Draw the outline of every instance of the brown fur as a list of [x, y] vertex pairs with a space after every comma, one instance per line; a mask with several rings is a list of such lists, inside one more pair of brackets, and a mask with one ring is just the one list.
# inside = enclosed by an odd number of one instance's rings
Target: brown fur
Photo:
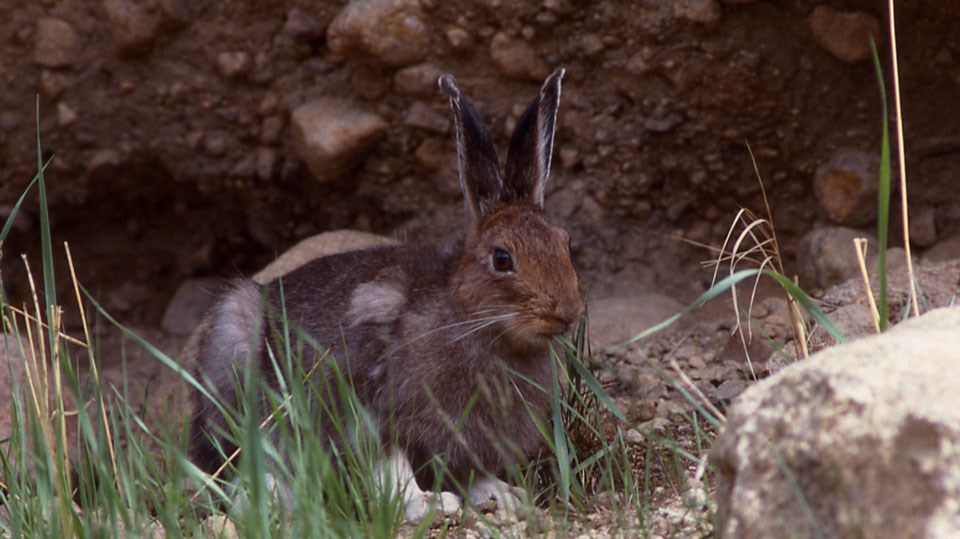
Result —
[[[351, 379], [359, 398], [378, 419], [382, 442], [403, 448], [417, 470], [435, 459], [441, 461], [457, 482], [482, 473], [498, 474], [509, 464], [530, 457], [543, 441], [536, 423], [546, 419], [552, 386], [549, 341], [575, 324], [583, 309], [578, 278], [569, 256], [567, 232], [549, 223], [542, 210], [543, 185], [548, 177], [561, 70], [550, 77], [519, 123], [507, 162], [507, 177], [502, 180], [489, 137], [474, 110], [463, 100], [452, 79], [441, 79], [441, 86], [450, 96], [457, 126], [461, 179], [467, 203], [468, 229], [463, 242], [455, 247], [393, 246], [333, 255], [315, 261], [264, 287], [266, 344], [259, 356], [261, 375], [276, 385], [267, 350], [283, 350], [281, 312], [285, 312], [289, 327], [303, 331], [328, 349]], [[214, 323], [201, 348], [199, 373], [219, 385], [228, 349], [251, 349], [236, 342], [241, 328]], [[207, 436], [218, 421], [198, 416], [193, 425], [192, 458], [208, 470], [220, 460]], [[511, 254], [513, 271], [497, 271], [492, 255], [499, 248]], [[320, 417], [324, 436], [337, 444], [331, 418]], [[236, 307], [236, 300], [218, 305], [213, 318], [229, 318], [224, 306]], [[214, 414], [213, 407], [205, 403], [200, 414]], [[421, 481], [431, 481], [430, 472], [420, 475]]]

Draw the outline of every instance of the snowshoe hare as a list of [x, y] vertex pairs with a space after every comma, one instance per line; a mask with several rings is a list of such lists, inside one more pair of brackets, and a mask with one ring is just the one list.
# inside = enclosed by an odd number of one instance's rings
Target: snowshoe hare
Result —
[[[449, 75], [439, 79], [439, 86], [449, 97], [455, 123], [460, 183], [465, 198], [466, 228], [464, 240], [456, 245], [387, 246], [322, 257], [263, 287], [249, 280], [235, 285], [216, 304], [200, 346], [197, 378], [219, 401], [235, 406], [245, 372], [251, 372], [273, 388], [280, 387], [274, 358], [286, 347], [280, 335], [303, 335], [326, 348], [330, 356], [304, 354], [302, 362], [330, 361], [351, 381], [358, 399], [374, 419], [383, 448], [382, 477], [404, 499], [407, 520], [415, 521], [434, 510], [454, 511], [461, 499], [447, 492], [438, 495], [424, 490], [440, 485], [460, 484], [473, 504], [493, 499], [506, 506], [517, 503], [518, 490], [497, 478], [509, 465], [530, 457], [541, 447], [542, 435], [536, 424], [548, 418], [552, 381], [549, 341], [577, 324], [583, 308], [578, 276], [571, 261], [568, 233], [548, 221], [543, 210], [545, 184], [549, 175], [563, 69], [551, 74], [517, 123], [503, 170], [486, 126]], [[227, 425], [220, 408], [198, 390], [190, 440], [190, 458], [207, 473], [215, 471], [235, 448], [223, 437]], [[329, 444], [351, 443], [334, 427], [338, 408], [334, 401], [317, 404], [318, 427]], [[330, 370], [320, 369], [311, 382], [322, 388]], [[437, 476], [429, 464], [440, 462], [444, 472]]]

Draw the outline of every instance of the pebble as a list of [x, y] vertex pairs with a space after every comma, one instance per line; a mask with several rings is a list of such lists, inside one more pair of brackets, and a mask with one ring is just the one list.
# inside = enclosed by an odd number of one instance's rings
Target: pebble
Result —
[[286, 20], [283, 27], [283, 32], [288, 35], [294, 38], [306, 41], [316, 39], [323, 36], [324, 32], [324, 27], [314, 16], [303, 9], [294, 6], [287, 13]]
[[103, 0], [103, 6], [107, 16], [108, 25], [114, 46], [120, 54], [130, 56], [140, 56], [149, 53], [158, 32], [158, 21], [156, 17], [148, 12], [139, 4], [129, 0]]
[[456, 50], [463, 50], [467, 48], [472, 44], [473, 40], [469, 32], [459, 27], [454, 26], [447, 29], [445, 33], [448, 43]]
[[277, 151], [271, 148], [259, 148], [256, 153], [255, 164], [255, 169], [257, 177], [265, 181], [273, 179], [276, 174], [278, 169], [277, 165], [278, 159]]
[[[841, 227], [826, 227], [809, 231], [800, 241], [797, 248], [797, 259], [799, 263], [800, 285], [810, 292], [810, 287], [824, 289], [861, 275], [853, 242], [853, 239], [867, 236], [856, 229]], [[866, 259], [867, 268], [875, 268], [877, 241], [873, 238], [868, 238], [868, 255]]]
[[716, 23], [720, 19], [721, 11], [720, 6], [717, 0], [673, 0], [674, 17], [685, 19], [694, 22], [709, 25]]
[[47, 69], [42, 69], [40, 76], [40, 90], [43, 96], [51, 100], [57, 100], [63, 92], [69, 85], [69, 77], [65, 74]]
[[60, 102], [57, 105], [57, 120], [59, 126], [64, 127], [71, 125], [77, 120], [78, 116], [76, 112], [69, 106], [66, 103]]
[[330, 180], [344, 175], [365, 157], [367, 153], [387, 129], [388, 125], [381, 117], [358, 107], [353, 101], [337, 98], [321, 98], [302, 104], [291, 113], [291, 129], [294, 148], [299, 157], [305, 162], [316, 178], [322, 181]]
[[327, 31], [327, 44], [331, 51], [338, 54], [359, 53], [367, 55], [380, 63], [390, 66], [404, 66], [422, 61], [427, 55], [430, 48], [430, 35], [419, 2], [415, 0], [351, 0], [331, 23]]
[[284, 120], [282, 116], [278, 115], [272, 115], [265, 118], [262, 123], [260, 138], [262, 143], [269, 144], [275, 144], [280, 141], [284, 125]]
[[252, 65], [252, 59], [250, 54], [245, 51], [222, 51], [217, 56], [217, 68], [221, 75], [227, 78], [239, 78], [245, 75], [249, 72]]
[[498, 32], [492, 38], [490, 48], [491, 59], [501, 75], [510, 79], [540, 81], [549, 74], [549, 66], [538, 56], [532, 46], [524, 41], [513, 38], [504, 32]]
[[163, 329], [167, 332], [174, 335], [188, 335], [197, 327], [208, 310], [215, 304], [218, 292], [223, 288], [225, 283], [222, 279], [206, 278], [191, 278], [182, 282], [167, 305], [161, 323]]
[[61, 19], [52, 17], [42, 17], [37, 22], [36, 39], [34, 53], [34, 61], [39, 65], [50, 68], [61, 68], [71, 66], [75, 59], [75, 53], [79, 44], [78, 35], [71, 24]]
[[403, 124], [407, 126], [425, 130], [437, 134], [445, 134], [449, 132], [450, 122], [446, 115], [439, 112], [422, 102], [415, 102], [404, 114]]
[[[445, 140], [438, 138], [427, 138], [418, 147], [414, 154], [415, 159], [420, 165], [429, 170], [437, 170], [449, 163], [453, 155]], [[460, 191], [458, 185], [456, 191], [452, 194], [456, 194]]]
[[871, 58], [870, 37], [879, 42], [881, 35], [879, 21], [871, 15], [861, 12], [842, 12], [825, 5], [821, 5], [814, 8], [810, 15], [808, 20], [814, 39], [822, 48], [841, 61], [848, 63], [855, 63]]
[[411, 66], [401, 69], [394, 74], [394, 87], [397, 92], [404, 95], [428, 98], [438, 96], [438, 79], [445, 73], [438, 67], [429, 63], [424, 63]]
[[932, 208], [927, 208], [922, 210], [911, 212], [909, 216], [909, 234], [911, 243], [921, 247], [929, 247], [935, 244], [937, 240], [937, 232], [935, 218], [935, 212]]
[[589, 33], [580, 37], [579, 42], [579, 47], [585, 57], [590, 58], [596, 57], [606, 49], [602, 38], [596, 34]]
[[941, 240], [935, 245], [929, 249], [924, 254], [924, 260], [933, 263], [960, 259], [960, 234]]
[[821, 209], [834, 223], [847, 226], [856, 226], [866, 224], [874, 220], [877, 215], [877, 204], [879, 159], [876, 154], [853, 149], [840, 149], [828, 161], [817, 168], [814, 178], [814, 192]]

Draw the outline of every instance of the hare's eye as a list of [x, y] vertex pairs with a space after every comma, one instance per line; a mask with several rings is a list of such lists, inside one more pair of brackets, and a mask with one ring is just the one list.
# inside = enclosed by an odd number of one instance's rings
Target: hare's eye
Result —
[[514, 262], [512, 256], [506, 251], [499, 248], [495, 248], [492, 255], [492, 260], [494, 269], [499, 272], [508, 272], [514, 270]]

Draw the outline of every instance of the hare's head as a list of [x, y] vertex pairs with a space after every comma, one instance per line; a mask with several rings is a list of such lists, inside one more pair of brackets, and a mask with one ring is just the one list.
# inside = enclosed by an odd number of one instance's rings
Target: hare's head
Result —
[[550, 170], [556, 119], [564, 70], [558, 69], [546, 79], [539, 93], [519, 120], [512, 137], [503, 174], [489, 133], [476, 111], [463, 97], [453, 77], [448, 75], [439, 80], [440, 87], [449, 95], [455, 123], [460, 183], [464, 194], [467, 226], [463, 257], [456, 277], [459, 299], [471, 308], [471, 317], [490, 320], [490, 325], [518, 343], [538, 343], [568, 330], [577, 322], [583, 310], [579, 280], [571, 260], [567, 232], [549, 222], [543, 210], [544, 190]]

